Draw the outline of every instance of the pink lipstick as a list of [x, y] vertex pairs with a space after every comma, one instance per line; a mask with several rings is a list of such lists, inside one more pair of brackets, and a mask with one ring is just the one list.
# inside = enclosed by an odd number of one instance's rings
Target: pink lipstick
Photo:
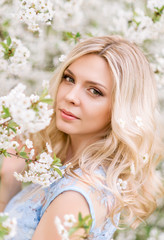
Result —
[[60, 112], [61, 110], [61, 115], [63, 119], [70, 120], [71, 120], [80, 119], [72, 113], [65, 110], [66, 109], [61, 109]]

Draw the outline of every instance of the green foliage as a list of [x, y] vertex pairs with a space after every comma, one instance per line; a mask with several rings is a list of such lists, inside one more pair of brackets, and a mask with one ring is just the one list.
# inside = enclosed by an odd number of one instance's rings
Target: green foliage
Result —
[[11, 119], [8, 123], [7, 128], [7, 130], [11, 129], [15, 134], [17, 132], [17, 128], [19, 125], [15, 122], [12, 120]]
[[81, 38], [81, 34], [78, 32], [75, 34], [71, 32], [64, 32], [64, 37], [65, 41], [69, 40], [73, 40], [75, 44], [76, 43], [79, 42], [80, 38]]
[[52, 164], [56, 166], [61, 167], [62, 166], [61, 161], [58, 157], [57, 159], [55, 152], [53, 158], [54, 160]]
[[8, 150], [2, 149], [0, 149], [0, 155], [3, 155], [5, 157], [10, 157], [10, 154], [6, 151]]
[[42, 92], [40, 96], [39, 100], [34, 103], [32, 103], [31, 108], [32, 109], [36, 112], [39, 112], [38, 106], [39, 102], [48, 103], [46, 104], [52, 105], [53, 100], [51, 98], [47, 98], [48, 93], [48, 89], [46, 87]]
[[5, 59], [9, 59], [10, 57], [14, 56], [15, 50], [16, 49], [12, 46], [12, 42], [10, 36], [8, 36], [6, 40], [6, 44], [5, 42], [0, 42], [0, 43], [2, 46], [4, 50], [4, 57]]
[[4, 119], [10, 117], [11, 115], [9, 109], [10, 108], [8, 108], [3, 105], [2, 107], [3, 109], [4, 115], [3, 113], [0, 117]]
[[87, 239], [88, 237], [89, 231], [91, 227], [92, 223], [92, 220], [91, 215], [88, 215], [83, 218], [81, 213], [79, 213], [78, 216], [78, 221], [69, 231], [69, 236], [73, 235], [74, 233], [80, 229], [83, 229], [84, 231], [84, 232], [83, 236], [79, 236], [78, 240], [79, 239]]
[[162, 15], [164, 8], [164, 7], [163, 5], [160, 9], [156, 7], [155, 9], [157, 10], [155, 11], [152, 18], [153, 22], [155, 22], [159, 21]]
[[3, 240], [6, 234], [7, 235], [9, 232], [9, 230], [7, 228], [3, 227], [2, 223], [6, 220], [7, 220], [8, 216], [0, 216], [0, 240]]
[[53, 170], [57, 172], [60, 176], [61, 177], [62, 177], [62, 173], [60, 169], [55, 167], [59, 167], [62, 166], [61, 161], [60, 159], [56, 157], [55, 152], [54, 154], [54, 158], [53, 156], [54, 161], [52, 163]]

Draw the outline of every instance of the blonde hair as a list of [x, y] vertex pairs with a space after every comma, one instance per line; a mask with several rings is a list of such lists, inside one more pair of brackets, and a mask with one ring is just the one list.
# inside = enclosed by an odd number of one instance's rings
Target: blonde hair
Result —
[[[50, 84], [50, 93], [54, 101], [54, 109], [58, 88], [65, 70], [70, 64], [83, 55], [95, 53], [106, 60], [111, 70], [114, 82], [114, 86], [112, 94], [112, 104], [111, 121], [105, 135], [99, 140], [84, 149], [82, 153], [71, 162], [71, 167], [75, 168], [80, 167], [83, 171], [93, 175], [94, 170], [99, 166], [103, 167], [106, 173], [106, 185], [115, 197], [115, 203], [110, 213], [110, 217], [113, 219], [114, 215], [124, 209], [123, 214], [125, 219], [133, 228], [137, 227], [139, 223], [145, 219], [153, 212], [156, 207], [156, 199], [164, 193], [164, 190], [160, 178], [156, 172], [156, 167], [161, 158], [161, 141], [157, 127], [156, 115], [157, 111], [157, 102], [156, 85], [154, 75], [146, 58], [140, 49], [134, 44], [118, 36], [106, 36], [102, 37], [93, 37], [78, 44], [67, 57], [66, 61], [58, 68]], [[48, 128], [42, 132], [44, 136], [47, 136], [56, 155], [64, 161], [69, 144], [69, 136], [56, 128], [55, 119], [55, 112]], [[118, 189], [118, 180], [127, 181], [127, 188], [122, 191]], [[70, 167], [67, 173], [73, 174]]]

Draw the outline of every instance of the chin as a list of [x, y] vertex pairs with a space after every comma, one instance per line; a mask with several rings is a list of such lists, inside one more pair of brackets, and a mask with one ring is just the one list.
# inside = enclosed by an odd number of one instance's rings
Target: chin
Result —
[[71, 134], [71, 132], [68, 126], [64, 126], [66, 125], [62, 123], [56, 123], [56, 126], [58, 130], [66, 134]]

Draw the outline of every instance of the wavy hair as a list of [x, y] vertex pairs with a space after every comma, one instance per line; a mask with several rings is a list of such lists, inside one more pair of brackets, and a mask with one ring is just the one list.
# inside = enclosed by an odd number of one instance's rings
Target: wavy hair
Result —
[[[162, 153], [161, 140], [157, 126], [157, 100], [156, 85], [154, 75], [146, 58], [140, 49], [134, 44], [118, 36], [104, 36], [102, 37], [94, 37], [79, 43], [75, 47], [70, 53], [64, 63], [57, 69], [55, 74], [50, 83], [50, 93], [54, 101], [54, 108], [55, 110], [56, 95], [64, 72], [67, 67], [78, 58], [87, 54], [96, 54], [105, 59], [111, 69], [114, 85], [112, 95], [112, 101], [111, 120], [108, 128], [105, 134], [97, 141], [88, 146], [77, 156], [72, 159], [71, 164], [67, 169], [67, 173], [72, 175], [75, 168], [79, 167], [85, 172], [92, 176], [95, 170], [98, 166], [102, 166], [106, 174], [104, 185], [112, 192], [115, 198], [115, 202], [113, 207], [110, 212], [110, 216], [113, 220], [115, 214], [121, 211], [125, 221], [134, 229], [155, 210], [157, 198], [164, 194], [164, 189], [159, 175], [156, 171], [156, 167], [161, 159]], [[68, 135], [60, 131], [56, 128], [55, 117], [55, 112], [48, 128], [42, 132], [44, 139], [48, 139], [54, 151], [58, 156], [64, 162], [70, 139]], [[123, 183], [127, 182], [126, 189], [118, 188], [119, 181]]]

